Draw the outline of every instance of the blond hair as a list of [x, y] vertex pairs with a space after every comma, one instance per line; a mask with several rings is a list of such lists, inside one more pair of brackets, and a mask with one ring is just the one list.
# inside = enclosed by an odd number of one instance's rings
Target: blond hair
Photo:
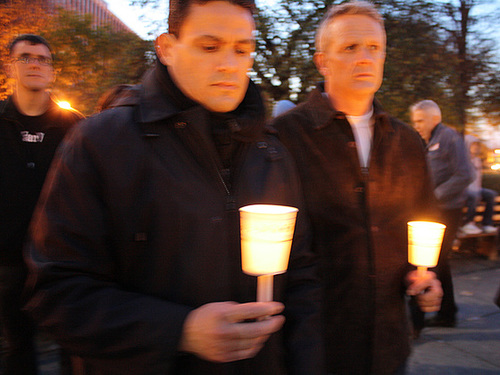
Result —
[[381, 15], [373, 4], [366, 1], [353, 1], [345, 3], [331, 6], [322, 20], [317, 30], [315, 44], [316, 48], [316, 52], [322, 52], [324, 48], [326, 37], [326, 30], [332, 21], [336, 18], [343, 15], [362, 15], [370, 17], [380, 24], [385, 33], [384, 21]]

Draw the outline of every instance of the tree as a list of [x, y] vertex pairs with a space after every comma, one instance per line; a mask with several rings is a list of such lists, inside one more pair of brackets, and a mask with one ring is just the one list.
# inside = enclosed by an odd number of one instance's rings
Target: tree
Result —
[[[408, 121], [408, 107], [417, 100], [432, 99], [439, 103], [446, 121], [462, 131], [474, 110], [498, 111], [498, 78], [499, 72], [498, 60], [492, 53], [492, 41], [480, 33], [478, 26], [486, 23], [485, 17], [477, 18], [473, 14], [478, 5], [485, 4], [486, 0], [452, 0], [444, 1], [408, 0], [374, 0], [384, 17], [388, 39], [386, 64], [383, 84], [377, 96], [388, 111], [401, 119]], [[322, 0], [277, 0], [272, 7], [261, 1], [262, 8], [257, 15], [257, 42], [253, 78], [262, 88], [264, 95], [271, 104], [282, 99], [301, 101], [322, 77], [318, 73], [313, 62], [315, 32], [328, 6], [342, 1]], [[135, 0], [136, 4], [157, 4], [164, 0]]]
[[26, 0], [2, 0], [0, 4], [0, 47], [0, 63], [0, 101], [5, 98], [12, 92], [5, 72], [5, 62], [9, 61], [8, 57], [9, 53], [7, 47], [12, 38], [16, 35], [26, 33], [36, 33], [41, 34], [42, 30], [47, 30], [51, 17], [42, 3], [38, 1], [31, 2], [28, 7]]
[[142, 40], [134, 34], [126, 32], [113, 32], [107, 27], [92, 27], [92, 21], [90, 15], [81, 16], [72, 12], [60, 10], [53, 22], [57, 26], [46, 32], [46, 36], [53, 46], [56, 52], [55, 65], [59, 72], [53, 91], [63, 99], [68, 99], [77, 108], [85, 114], [92, 113], [99, 96], [110, 87], [119, 83], [137, 83], [151, 63], [148, 58], [148, 51], [152, 50], [151, 43]]
[[[462, 131], [467, 120], [468, 110], [480, 105], [485, 109], [494, 107], [495, 95], [489, 93], [486, 82], [497, 83], [498, 65], [492, 64], [492, 42], [486, 38], [481, 38], [479, 32], [472, 27], [479, 21], [471, 16], [472, 7], [479, 4], [478, 0], [461, 0], [456, 8], [451, 2], [444, 3], [420, 0], [400, 1], [376, 1], [385, 21], [387, 36], [387, 57], [383, 84], [377, 96], [389, 112], [408, 122], [408, 107], [417, 100], [432, 99], [440, 104], [445, 119]], [[267, 7], [259, 14], [256, 63], [254, 68], [261, 85], [272, 101], [292, 97], [302, 100], [315, 82], [321, 79], [312, 62], [314, 50], [314, 34], [327, 7], [336, 1], [304, 0], [281, 1], [271, 9]], [[454, 22], [445, 25], [445, 15], [452, 18]], [[472, 100], [472, 94], [479, 100]]]
[[315, 49], [315, 38], [316, 28], [322, 18], [326, 8], [335, 2], [330, 0], [315, 0], [311, 1], [297, 0], [281, 1], [273, 8], [265, 7], [257, 16], [257, 40], [254, 70], [263, 90], [272, 102], [284, 99], [290, 99], [301, 102], [321, 78], [317, 71], [312, 59]]
[[[1, 5], [2, 22], [9, 26], [1, 29], [0, 41], [5, 47], [15, 35], [23, 33], [33, 33], [40, 34], [48, 40], [55, 51], [54, 66], [57, 72], [57, 78], [52, 91], [60, 99], [68, 100], [73, 106], [85, 114], [93, 113], [98, 97], [110, 87], [119, 83], [137, 83], [152, 62], [150, 56], [154, 53], [152, 43], [141, 39], [133, 33], [123, 32], [112, 32], [109, 27], [93, 27], [90, 15], [83, 16], [56, 8], [52, 13], [41, 6], [35, 9], [32, 5], [27, 6], [27, 0], [13, 0]], [[9, 90], [4, 69], [0, 76], [0, 96], [7, 97]], [[8, 50], [2, 48], [2, 61], [7, 61]]]
[[438, 25], [433, 20], [432, 15], [436, 11], [434, 3], [416, 1], [393, 1], [380, 6], [384, 16], [387, 39], [387, 54], [383, 84], [377, 95], [386, 110], [393, 115], [405, 121], [409, 121], [408, 107], [412, 104], [423, 99], [432, 99], [439, 103], [445, 113], [449, 101], [446, 82], [447, 78], [450, 73], [448, 64], [446, 64], [448, 52], [445, 44], [440, 38]]
[[[472, 107], [480, 105], [480, 101], [474, 99], [475, 94], [479, 88], [485, 84], [491, 76], [499, 74], [498, 67], [493, 64], [492, 45], [491, 41], [481, 35], [477, 28], [480, 19], [473, 16], [473, 8], [484, 2], [477, 0], [459, 0], [456, 6], [453, 1], [446, 2], [442, 8], [444, 13], [448, 18], [450, 22], [443, 25], [449, 50], [453, 57], [448, 61], [452, 64], [454, 74], [449, 77], [449, 85], [453, 102], [453, 109], [456, 116], [455, 121], [459, 130], [463, 132], [470, 116], [468, 112]], [[483, 108], [488, 109], [492, 104], [491, 99], [498, 102], [498, 98], [492, 98], [486, 92], [483, 98]]]

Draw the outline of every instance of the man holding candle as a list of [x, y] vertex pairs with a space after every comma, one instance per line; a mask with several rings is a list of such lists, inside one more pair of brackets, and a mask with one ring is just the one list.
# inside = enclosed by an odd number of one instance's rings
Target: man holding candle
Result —
[[428, 272], [420, 279], [408, 263], [407, 221], [434, 219], [434, 200], [422, 142], [410, 127], [387, 114], [373, 97], [382, 81], [386, 42], [383, 20], [372, 4], [360, 0], [331, 6], [317, 32], [315, 62], [325, 81], [314, 90], [307, 101], [274, 120], [273, 124], [282, 140], [296, 159], [305, 192], [306, 204], [314, 229], [315, 243], [322, 258], [322, 271], [325, 289], [326, 356], [328, 372], [332, 374], [402, 374], [410, 351], [408, 321], [405, 311], [405, 293], [414, 296], [424, 311], [435, 311], [439, 309], [442, 290], [434, 273]]
[[[253, 0], [207, 1], [171, 0], [168, 34], [162, 34], [156, 41], [157, 65], [144, 79], [136, 105], [107, 110], [81, 124], [66, 141], [52, 170], [33, 222], [33, 241], [27, 252], [31, 298], [27, 308], [38, 322], [54, 335], [61, 345], [74, 354], [75, 371], [86, 374], [323, 374], [319, 322], [319, 284], [316, 274], [316, 260], [308, 246], [309, 234], [301, 201], [301, 192], [291, 159], [279, 141], [264, 134], [264, 107], [257, 88], [250, 82], [247, 73], [253, 62], [254, 42]], [[241, 267], [238, 207], [257, 203], [286, 205], [299, 208], [288, 272], [275, 278], [274, 302], [255, 303], [257, 278], [243, 274]]]

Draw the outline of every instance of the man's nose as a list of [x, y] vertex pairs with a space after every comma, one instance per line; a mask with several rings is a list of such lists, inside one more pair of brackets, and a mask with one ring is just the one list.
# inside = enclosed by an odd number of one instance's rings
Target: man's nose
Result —
[[237, 57], [234, 51], [230, 50], [221, 53], [220, 58], [218, 65], [218, 70], [221, 71], [228, 72], [232, 72], [236, 70], [238, 62], [237, 61]]

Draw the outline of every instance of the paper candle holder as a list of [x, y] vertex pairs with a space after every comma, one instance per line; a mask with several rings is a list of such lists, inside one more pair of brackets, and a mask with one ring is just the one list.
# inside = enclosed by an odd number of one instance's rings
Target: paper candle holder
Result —
[[410, 221], [408, 224], [408, 261], [419, 269], [420, 273], [424, 273], [430, 267], [435, 267], [437, 264], [446, 227], [444, 224], [440, 223], [424, 221]]
[[239, 208], [240, 214], [241, 249], [242, 269], [248, 275], [258, 276], [258, 290], [257, 301], [272, 300], [272, 291], [273, 275], [286, 272], [288, 264], [298, 209], [294, 207], [264, 204], [257, 204]]

